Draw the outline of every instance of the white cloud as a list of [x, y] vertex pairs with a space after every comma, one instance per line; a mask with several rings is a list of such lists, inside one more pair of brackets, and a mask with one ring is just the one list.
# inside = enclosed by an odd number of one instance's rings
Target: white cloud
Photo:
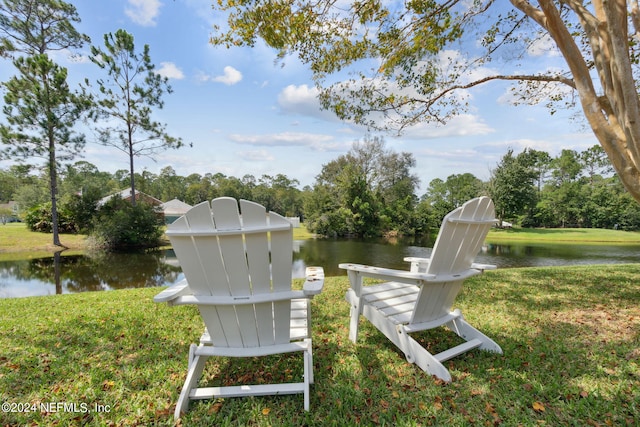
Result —
[[195, 77], [198, 82], [203, 83], [207, 82], [211, 80], [211, 76], [201, 71], [198, 71]]
[[[552, 137], [548, 137], [536, 139], [532, 138], [517, 138], [493, 142], [482, 144], [476, 147], [477, 150], [487, 154], [495, 154], [501, 157], [506, 154], [509, 149], [513, 149], [516, 154], [521, 152], [525, 149], [532, 149], [546, 152], [553, 156], [559, 155], [563, 149], [572, 149], [578, 151], [583, 151], [596, 144], [597, 141], [592, 133], [588, 132], [584, 133], [578, 132], [574, 133], [557, 134]], [[562, 144], [557, 143], [562, 140]]]
[[482, 157], [487, 157], [486, 155], [482, 155], [478, 150], [471, 148], [452, 148], [448, 150], [442, 150], [425, 148], [419, 151], [419, 155], [433, 159], [437, 159], [449, 161], [462, 162], [466, 163], [470, 161], [473, 162]]
[[212, 81], [226, 84], [227, 85], [233, 85], [241, 81], [243, 77], [241, 72], [230, 66], [226, 66], [224, 69], [224, 74], [222, 75], [211, 78]]
[[284, 132], [282, 133], [272, 134], [250, 135], [233, 134], [229, 135], [230, 139], [237, 143], [258, 146], [283, 147], [308, 147], [318, 151], [340, 151], [345, 149], [346, 145], [340, 142], [335, 141], [333, 136], [328, 135], [294, 132]]
[[161, 4], [160, 0], [128, 0], [130, 7], [125, 8], [125, 14], [134, 22], [143, 26], [156, 26], [156, 19], [159, 14], [159, 11]]
[[[574, 90], [568, 85], [554, 81], [546, 82], [518, 81], [507, 87], [504, 93], [498, 97], [497, 101], [499, 104], [524, 105], [544, 105], [552, 100], [552, 98], [560, 97], [561, 100], [571, 100]], [[563, 74], [563, 70], [556, 67], [548, 67], [537, 74], [541, 74], [549, 76], [559, 76]], [[561, 109], [564, 101], [556, 102]]]
[[55, 62], [69, 64], [85, 64], [91, 62], [89, 58], [89, 53], [85, 51], [80, 53], [76, 52], [73, 52], [68, 49], [62, 49], [60, 50], [55, 50], [47, 52], [47, 53]]
[[485, 123], [480, 116], [469, 114], [461, 114], [451, 118], [446, 125], [442, 125], [433, 123], [420, 123], [405, 130], [403, 136], [407, 138], [413, 139], [453, 137], [457, 137], [479, 135], [486, 135], [495, 131], [493, 128]]
[[224, 74], [216, 76], [213, 76], [200, 71], [197, 73], [196, 78], [199, 82], [203, 83], [212, 81], [225, 84], [229, 86], [236, 84], [242, 80], [243, 76], [241, 72], [231, 66], [227, 66], [223, 68]]
[[161, 67], [157, 70], [157, 74], [170, 79], [176, 79], [180, 80], [184, 78], [184, 74], [174, 63], [170, 62], [160, 62]]
[[528, 54], [534, 57], [546, 56], [555, 57], [561, 56], [556, 44], [548, 33], [545, 33], [530, 44], [527, 49]]
[[294, 85], [290, 85], [284, 88], [278, 96], [278, 104], [282, 111], [287, 114], [295, 114], [317, 118], [328, 121], [336, 122], [340, 120], [331, 112], [327, 110], [323, 110], [320, 105], [318, 97], [320, 91], [315, 87], [310, 87], [305, 84], [298, 86]]
[[244, 160], [251, 161], [271, 161], [275, 160], [274, 156], [265, 150], [251, 150], [249, 151], [244, 151], [236, 153]]

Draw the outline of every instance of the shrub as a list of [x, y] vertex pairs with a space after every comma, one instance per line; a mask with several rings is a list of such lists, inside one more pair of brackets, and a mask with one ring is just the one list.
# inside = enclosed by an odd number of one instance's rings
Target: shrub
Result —
[[159, 246], [162, 232], [160, 228], [162, 220], [153, 206], [140, 201], [134, 206], [118, 197], [114, 197], [99, 209], [98, 213], [94, 219], [92, 236], [96, 245], [111, 249], [144, 248]]
[[64, 199], [62, 204], [66, 213], [67, 212], [74, 223], [76, 228], [79, 233], [88, 234], [92, 227], [94, 218], [97, 213], [97, 197], [92, 197], [85, 194], [83, 195], [72, 195]]
[[[25, 222], [30, 230], [38, 232], [51, 233], [53, 228], [52, 225], [52, 206], [50, 201], [36, 206], [28, 210], [25, 216]], [[78, 228], [69, 211], [62, 205], [58, 209], [58, 229], [60, 233], [78, 233]]]

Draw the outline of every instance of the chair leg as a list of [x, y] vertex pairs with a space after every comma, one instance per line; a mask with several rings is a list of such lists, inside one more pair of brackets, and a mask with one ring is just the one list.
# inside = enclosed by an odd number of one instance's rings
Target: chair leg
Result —
[[399, 348], [403, 351], [408, 362], [415, 364], [424, 371], [441, 379], [446, 382], [451, 382], [451, 375], [441, 362], [408, 334], [404, 330], [400, 324], [396, 329], [397, 329]]
[[312, 355], [311, 352], [311, 345], [309, 342], [309, 349], [304, 352], [304, 410], [309, 412], [310, 406], [310, 384], [313, 377]]
[[465, 321], [462, 315], [457, 318], [445, 324], [448, 328], [467, 341], [474, 339], [479, 339], [482, 343], [479, 348], [485, 350], [501, 354], [503, 353], [501, 348], [497, 343], [480, 331]]
[[308, 351], [309, 363], [309, 382], [310, 384], [314, 384], [314, 379], [313, 366], [314, 368], [313, 361], [313, 354], [312, 345], [310, 342]]
[[350, 303], [350, 319], [349, 334], [349, 338], [353, 343], [357, 342], [359, 319], [361, 312], [360, 305], [361, 307], [361, 302], [353, 290], [348, 290], [346, 296], [347, 301]]
[[448, 371], [444, 366], [435, 356], [430, 353], [406, 332], [403, 325], [395, 325], [383, 314], [369, 305], [363, 306], [363, 315], [382, 333], [405, 354], [407, 361], [416, 365], [424, 371], [441, 379], [447, 382], [451, 382], [451, 376]]
[[207, 357], [205, 356], [194, 355], [193, 360], [190, 360], [190, 364], [185, 382], [182, 389], [176, 405], [174, 416], [176, 420], [180, 417], [181, 413], [186, 412], [189, 406], [189, 395], [192, 389], [196, 387], [199, 380], [202, 375]]
[[189, 369], [192, 365], [195, 358], [195, 353], [198, 347], [196, 344], [191, 344], [189, 349], [188, 362], [188, 367]]

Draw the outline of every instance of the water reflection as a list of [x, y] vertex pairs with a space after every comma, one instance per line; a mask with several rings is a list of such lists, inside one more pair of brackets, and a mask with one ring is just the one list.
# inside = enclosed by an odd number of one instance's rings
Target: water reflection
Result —
[[555, 266], [574, 265], [608, 264], [625, 263], [640, 263], [640, 245], [630, 245], [626, 244], [616, 245], [597, 245], [557, 244], [553, 245], [545, 244], [525, 244], [511, 243], [509, 244], [491, 244], [487, 245], [482, 256], [486, 257], [488, 263], [492, 263], [504, 268], [513, 267]]
[[[0, 297], [16, 297], [171, 285], [182, 279], [183, 275], [172, 250], [146, 253], [95, 253], [84, 255], [59, 256], [59, 261], [54, 257], [0, 262]], [[345, 271], [338, 268], [338, 264], [344, 262], [360, 263], [402, 269], [409, 268], [404, 257], [429, 257], [433, 241], [397, 239], [392, 241], [376, 240], [312, 239], [294, 242], [293, 278], [303, 278], [306, 266], [322, 266], [327, 276], [345, 275]], [[526, 244], [510, 243], [506, 244], [487, 244], [476, 258], [476, 262], [496, 265], [500, 268], [591, 264], [640, 263], [640, 245], [618, 245]]]
[[[407, 269], [409, 264], [404, 261], [404, 257], [429, 257], [433, 243], [429, 241], [405, 241], [401, 240], [391, 243], [386, 243], [381, 240], [343, 240], [317, 239], [300, 242], [295, 264], [296, 275], [301, 278], [304, 274], [304, 268], [308, 265], [319, 265], [324, 267], [326, 276], [345, 275], [345, 271], [338, 268], [340, 262], [350, 262], [381, 266], [392, 268]], [[496, 265], [500, 268], [600, 264], [627, 263], [640, 263], [640, 245], [599, 245], [510, 243], [508, 244], [486, 244], [476, 258], [476, 262]]]
[[15, 297], [56, 294], [131, 288], [163, 286], [177, 282], [180, 278], [180, 268], [165, 262], [165, 252], [137, 253], [115, 253], [97, 252], [85, 255], [65, 255], [25, 260], [0, 262], [0, 297]]
[[[429, 256], [431, 250], [428, 246], [433, 245], [428, 241], [419, 242], [399, 239], [389, 242], [381, 239], [369, 240], [351, 239], [347, 240], [335, 239], [311, 239], [300, 242], [298, 253], [294, 254], [294, 263], [295, 269], [294, 273], [296, 277], [304, 277], [304, 270], [306, 266], [313, 265], [323, 266], [326, 276], [346, 275], [345, 271], [337, 267], [339, 263], [348, 262], [382, 266], [393, 268], [407, 268], [407, 263], [403, 261], [404, 256], [425, 257]], [[417, 247], [416, 243], [424, 243]]]

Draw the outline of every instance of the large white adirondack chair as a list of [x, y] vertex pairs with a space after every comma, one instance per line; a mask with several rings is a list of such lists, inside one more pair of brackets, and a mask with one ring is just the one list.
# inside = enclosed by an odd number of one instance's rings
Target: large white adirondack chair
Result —
[[[487, 197], [480, 197], [467, 202], [447, 215], [444, 219], [431, 254], [430, 258], [404, 258], [412, 264], [410, 272], [355, 264], [340, 264], [341, 268], [349, 270], [350, 287], [345, 297], [351, 305], [350, 338], [355, 344], [357, 339], [359, 316], [363, 315], [398, 347], [403, 352], [410, 363], [414, 363], [427, 372], [447, 382], [451, 381], [451, 375], [442, 363], [447, 360], [472, 349], [477, 348], [503, 353], [499, 345], [465, 321], [459, 309], [452, 310], [453, 303], [462, 286], [464, 280], [494, 266], [477, 264], [473, 262], [483, 243], [489, 228], [496, 222], [493, 202]], [[444, 325], [467, 341], [459, 345], [435, 355], [430, 353], [408, 334], [434, 328]], [[380, 284], [363, 286], [363, 276], [390, 281]]]
[[[163, 291], [153, 299], [157, 302], [167, 302], [171, 305], [192, 304], [197, 306], [206, 327], [198, 345], [192, 344], [190, 348], [188, 374], [175, 409], [175, 418], [188, 409], [189, 399], [205, 399], [215, 397], [304, 393], [304, 409], [309, 411], [309, 386], [313, 381], [312, 348], [309, 299], [321, 292], [324, 282], [324, 273], [322, 267], [309, 267], [303, 290], [292, 290], [292, 224], [274, 212], [266, 213], [264, 206], [248, 201], [240, 200], [241, 215], [236, 199], [224, 197], [196, 205], [169, 227], [167, 233], [185, 275], [185, 280]], [[299, 351], [304, 353], [304, 378], [302, 382], [291, 383], [198, 388], [198, 382], [202, 374], [206, 359], [211, 356], [254, 357]]]

